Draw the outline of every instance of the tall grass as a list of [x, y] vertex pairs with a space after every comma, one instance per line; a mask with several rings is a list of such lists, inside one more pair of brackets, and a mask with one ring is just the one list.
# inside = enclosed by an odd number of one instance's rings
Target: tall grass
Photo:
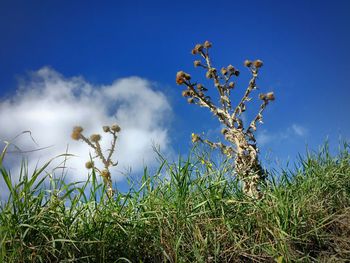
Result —
[[[337, 156], [331, 156], [326, 147], [318, 153], [313, 153], [300, 160], [295, 170], [284, 170], [280, 172], [271, 172], [263, 191], [265, 196], [260, 200], [254, 200], [243, 194], [241, 184], [230, 176], [229, 166], [225, 161], [216, 166], [203, 154], [179, 159], [175, 164], [161, 158], [160, 167], [153, 175], [145, 168], [140, 184], [130, 183], [130, 190], [125, 193], [117, 192], [113, 198], [106, 198], [105, 187], [93, 170], [84, 183], [66, 183], [63, 179], [44, 172], [49, 163], [30, 172], [23, 161], [19, 183], [15, 183], [11, 175], [0, 162], [0, 172], [10, 193], [8, 199], [0, 206], [0, 262], [295, 262], [347, 262], [350, 257], [350, 161], [349, 148], [346, 144]], [[48, 179], [51, 187], [43, 187]]]

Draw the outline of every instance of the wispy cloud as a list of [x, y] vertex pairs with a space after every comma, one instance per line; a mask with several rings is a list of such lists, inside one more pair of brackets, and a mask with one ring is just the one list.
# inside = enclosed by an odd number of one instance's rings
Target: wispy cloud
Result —
[[[71, 141], [70, 136], [73, 125], [80, 125], [85, 128], [84, 133], [88, 136], [93, 133], [100, 132], [104, 135], [101, 129], [103, 125], [118, 123], [122, 129], [118, 142], [115, 158], [120, 162], [114, 173], [114, 181], [121, 178], [122, 171], [129, 167], [136, 172], [142, 170], [144, 164], [151, 166], [156, 162], [155, 155], [152, 148], [153, 144], [160, 145], [162, 151], [167, 152], [171, 151], [167, 127], [172, 113], [171, 106], [163, 93], [152, 89], [152, 83], [138, 77], [130, 77], [117, 80], [110, 85], [96, 86], [79, 77], [66, 78], [52, 69], [45, 67], [35, 72], [31, 73], [29, 79], [19, 86], [16, 95], [0, 102], [0, 140], [8, 139], [25, 130], [30, 130], [33, 136], [40, 147], [52, 146], [45, 150], [31, 153], [29, 166], [33, 167], [40, 158], [43, 162], [57, 155], [64, 153], [69, 144], [69, 152], [77, 156], [68, 160], [67, 165], [70, 169], [70, 173], [74, 180], [86, 178], [87, 172], [84, 168], [84, 164], [89, 158], [89, 148], [81, 142]], [[27, 136], [23, 136], [15, 143], [24, 150], [37, 147]], [[109, 138], [103, 137], [102, 144], [106, 149], [110, 144]], [[12, 162], [10, 157], [8, 163]]]
[[308, 130], [304, 127], [300, 125], [296, 124], [293, 124], [291, 127], [291, 128], [295, 134], [302, 137], [306, 135], [307, 135]]
[[306, 137], [308, 134], [308, 129], [305, 127], [299, 124], [293, 123], [288, 127], [281, 131], [275, 132], [270, 132], [266, 130], [262, 130], [258, 132], [257, 136], [256, 136], [258, 144], [262, 146], [267, 145], [273, 142], [279, 142], [291, 139], [295, 139], [295, 136], [300, 137]]

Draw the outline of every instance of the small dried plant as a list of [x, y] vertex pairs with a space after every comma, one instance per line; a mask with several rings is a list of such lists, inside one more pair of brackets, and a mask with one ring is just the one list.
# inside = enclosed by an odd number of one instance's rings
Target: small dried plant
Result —
[[253, 198], [261, 198], [259, 186], [266, 176], [265, 172], [260, 164], [258, 157], [258, 150], [254, 133], [257, 128], [257, 122], [262, 123], [263, 118], [262, 114], [269, 102], [275, 99], [274, 93], [259, 94], [259, 97], [262, 102], [256, 115], [250, 122], [248, 127], [244, 127], [242, 115], [246, 110], [246, 105], [251, 99], [250, 95], [252, 91], [257, 89], [256, 82], [259, 70], [264, 63], [260, 60], [251, 61], [247, 60], [243, 63], [253, 75], [243, 96], [236, 107], [232, 107], [230, 96], [235, 87], [235, 83], [234, 79], [239, 76], [240, 72], [235, 67], [231, 65], [224, 67], [219, 71], [213, 66], [209, 53], [209, 49], [213, 46], [208, 40], [202, 44], [197, 44], [192, 51], [192, 54], [200, 56], [203, 59], [194, 61], [194, 66], [203, 68], [206, 72], [206, 78], [211, 79], [219, 94], [219, 106], [215, 104], [207, 94], [208, 89], [201, 83], [192, 82], [190, 75], [182, 71], [177, 72], [176, 79], [176, 83], [188, 87], [181, 93], [184, 97], [188, 98], [188, 102], [199, 106], [208, 108], [217, 118], [224, 127], [221, 131], [225, 139], [230, 143], [229, 147], [221, 142], [212, 142], [206, 139], [202, 139], [198, 134], [192, 134], [192, 143], [201, 142], [206, 144], [213, 148], [218, 148], [229, 158], [234, 158], [235, 175], [243, 182], [243, 189], [244, 193]]
[[[92, 134], [89, 139], [83, 135], [83, 127], [79, 126], [74, 127], [71, 137], [75, 140], [81, 140], [91, 147], [94, 151], [96, 155], [92, 157], [90, 161], [88, 161], [85, 165], [87, 169], [94, 169], [100, 174], [103, 179], [104, 183], [106, 187], [108, 197], [112, 197], [114, 193], [112, 186], [112, 183], [110, 169], [113, 166], [117, 166], [118, 162], [112, 162], [112, 156], [115, 151], [117, 138], [119, 133], [121, 129], [118, 124], [115, 124], [111, 126], [103, 126], [103, 131], [112, 135], [111, 147], [107, 150], [108, 154], [107, 157], [103, 154], [100, 143], [101, 138], [102, 138], [100, 134]], [[98, 158], [102, 161], [104, 168], [100, 169], [96, 167], [92, 160]]]

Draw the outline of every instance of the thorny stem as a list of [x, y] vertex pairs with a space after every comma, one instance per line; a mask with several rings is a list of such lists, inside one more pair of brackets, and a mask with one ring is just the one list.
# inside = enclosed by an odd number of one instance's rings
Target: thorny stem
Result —
[[257, 77], [258, 75], [256, 70], [256, 72], [252, 71], [253, 76], [252, 78], [249, 82], [248, 88], [246, 90], [244, 95], [239, 103], [236, 107], [232, 116], [233, 121], [236, 117], [237, 113], [241, 113], [240, 112], [244, 106], [244, 103], [250, 99], [248, 99], [250, 94], [253, 90], [254, 90]]
[[109, 149], [109, 153], [107, 159], [108, 165], [109, 163], [112, 164], [114, 166], [118, 165], [116, 164], [118, 163], [113, 163], [111, 160], [111, 158], [115, 150], [117, 138], [118, 138], [116, 134], [114, 133], [116, 132], [111, 133], [113, 134], [113, 138], [110, 150]]
[[[230, 90], [234, 88], [234, 82], [229, 82], [232, 76], [238, 77], [239, 73], [232, 65], [221, 69], [222, 76], [219, 76], [217, 71], [212, 65], [209, 54], [209, 49], [213, 45], [207, 41], [203, 44], [197, 44], [192, 51], [194, 55], [198, 54], [205, 60], [204, 64], [197, 60], [193, 64], [199, 66], [205, 69], [207, 77], [213, 79], [214, 85], [219, 92], [221, 108], [213, 104], [210, 98], [203, 93], [206, 91], [200, 83], [196, 86], [190, 82], [191, 76], [183, 71], [178, 72], [176, 78], [177, 85], [187, 85], [187, 90], [183, 91], [183, 96], [189, 97], [188, 101], [197, 105], [209, 108], [210, 110], [218, 119], [222, 123], [227, 127], [222, 130], [225, 139], [236, 147], [235, 149], [220, 142], [213, 142], [200, 138], [198, 135], [192, 134], [192, 141], [195, 142], [199, 141], [208, 145], [212, 148], [219, 148], [229, 158], [234, 155], [235, 174], [242, 180], [244, 185], [243, 189], [246, 194], [254, 198], [260, 198], [259, 186], [259, 182], [264, 179], [264, 172], [258, 160], [258, 149], [256, 146], [256, 140], [253, 132], [256, 130], [256, 122], [262, 120], [262, 114], [268, 103], [275, 98], [273, 92], [258, 95], [263, 101], [257, 114], [250, 124], [247, 130], [245, 130], [241, 115], [246, 109], [246, 102], [251, 101], [250, 95], [252, 91], [256, 89], [256, 80], [258, 76], [258, 70], [263, 64], [261, 60], [249, 61], [245, 61], [245, 66], [248, 67], [252, 75], [247, 88], [238, 105], [231, 112]], [[224, 84], [219, 83], [222, 78]]]
[[108, 198], [112, 198], [114, 194], [114, 189], [113, 191], [112, 184], [111, 175], [109, 169], [112, 166], [117, 166], [118, 162], [114, 163], [112, 160], [112, 156], [115, 150], [117, 138], [118, 138], [117, 133], [120, 132], [120, 127], [115, 124], [111, 126], [104, 126], [103, 129], [106, 133], [110, 133], [113, 137], [111, 147], [108, 151], [109, 153], [106, 158], [103, 153], [101, 147], [100, 143], [101, 135], [97, 134], [92, 135], [89, 139], [82, 134], [83, 128], [79, 126], [73, 128], [72, 138], [75, 140], [81, 140], [91, 147], [95, 151], [96, 155], [94, 158], [99, 158], [102, 162], [104, 166], [102, 170], [95, 167], [93, 162], [87, 162], [85, 166], [89, 169], [93, 168], [100, 173], [101, 177], [103, 177], [104, 184], [106, 185], [106, 190]]

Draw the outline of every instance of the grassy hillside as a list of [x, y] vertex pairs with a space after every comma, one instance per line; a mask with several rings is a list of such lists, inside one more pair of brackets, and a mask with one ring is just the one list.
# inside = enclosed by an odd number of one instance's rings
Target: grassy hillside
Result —
[[[15, 184], [7, 170], [0, 164], [0, 170], [10, 192], [8, 200], [2, 202], [0, 209], [0, 262], [295, 262], [349, 262], [350, 256], [350, 161], [349, 148], [346, 144], [337, 156], [331, 156], [326, 148], [318, 154], [310, 154], [298, 163], [293, 171], [270, 172], [268, 183], [263, 187], [264, 197], [260, 200], [253, 200], [242, 193], [239, 183], [229, 175], [231, 167], [224, 161], [218, 166], [208, 161], [209, 157], [204, 154], [173, 163], [162, 161], [157, 173], [151, 174], [145, 169], [142, 181], [137, 187], [131, 184], [129, 193], [116, 193], [113, 199], [108, 199], [99, 178], [92, 172], [84, 184], [67, 184], [45, 172], [45, 166], [29, 172], [23, 164], [20, 182]], [[44, 190], [43, 185], [50, 181], [50, 186]]]

